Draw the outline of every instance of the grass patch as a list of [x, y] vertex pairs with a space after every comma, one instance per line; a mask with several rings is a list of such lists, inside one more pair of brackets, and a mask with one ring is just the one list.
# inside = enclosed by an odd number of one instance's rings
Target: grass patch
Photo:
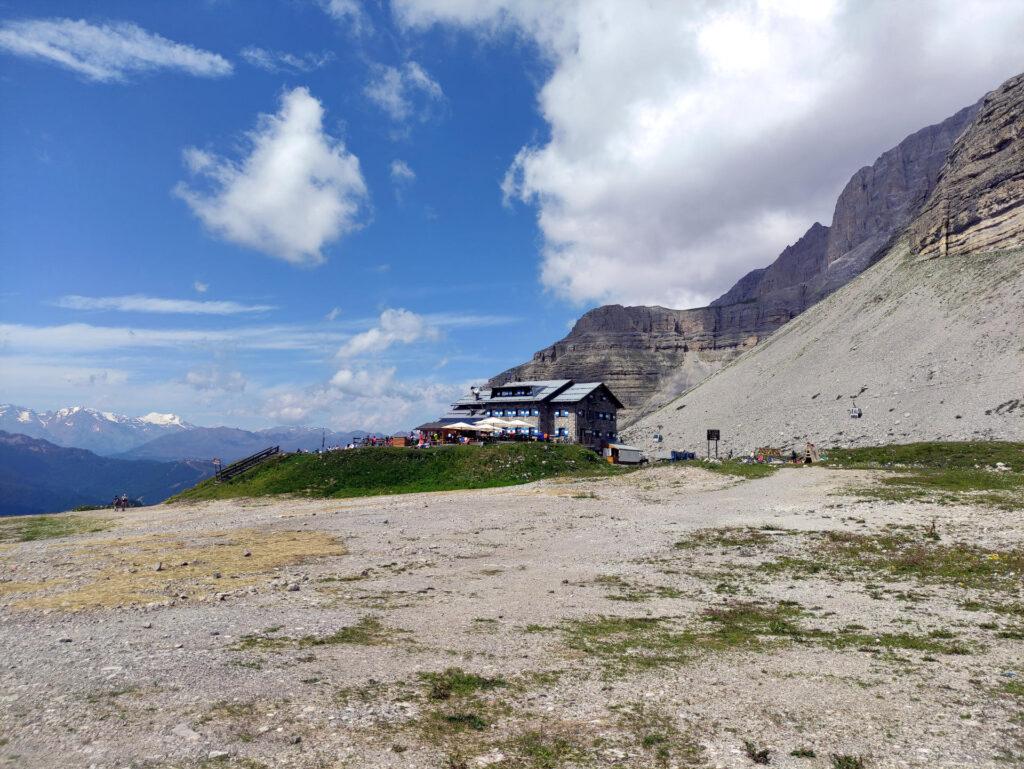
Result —
[[15, 608], [32, 609], [50, 608], [70, 610], [169, 602], [185, 594], [188, 600], [207, 599], [222, 591], [234, 590], [255, 584], [280, 567], [304, 563], [321, 558], [346, 554], [344, 547], [334, 536], [324, 532], [240, 529], [227, 532], [212, 532], [190, 543], [165, 535], [153, 535], [85, 543], [75, 554], [77, 565], [93, 568], [92, 580], [74, 590], [27, 598], [14, 604]]
[[501, 745], [508, 758], [500, 766], [510, 768], [514, 767], [526, 769], [556, 769], [570, 762], [578, 762], [586, 757], [586, 752], [577, 735], [571, 728], [556, 728], [549, 726], [524, 729]]
[[673, 617], [597, 617], [563, 624], [563, 642], [568, 648], [599, 662], [607, 676], [619, 676], [634, 672], [686, 664], [705, 654], [747, 649], [767, 649], [788, 643], [814, 644], [831, 648], [856, 648], [864, 651], [905, 650], [944, 654], [970, 654], [974, 649], [945, 632], [928, 634], [898, 633], [872, 633], [859, 626], [835, 631], [804, 627], [800, 620], [807, 615], [797, 604], [790, 602], [766, 605], [749, 602], [735, 602], [705, 610], [694, 624], [682, 625]]
[[784, 556], [763, 566], [767, 571], [782, 571], [812, 574], [846, 569], [851, 571], [878, 573], [892, 578], [915, 579], [920, 581], [980, 588], [1014, 588], [1024, 570], [1024, 549], [1010, 550], [991, 550], [964, 543], [943, 544], [916, 529], [901, 528], [884, 534], [873, 535], [834, 531], [814, 535], [809, 547], [809, 556], [805, 558]]
[[1000, 461], [1016, 471], [1024, 470], [1024, 443], [988, 441], [972, 442], [923, 442], [907, 444], [844, 449], [836, 448], [827, 451], [827, 464], [844, 467], [867, 468], [902, 466], [935, 469], [975, 469], [976, 465], [993, 466]]
[[702, 764], [704, 757], [702, 748], [693, 738], [679, 730], [673, 717], [655, 706], [639, 700], [624, 707], [612, 707], [619, 715], [619, 725], [657, 766], [696, 766]]
[[385, 627], [376, 617], [364, 617], [355, 624], [340, 629], [326, 636], [317, 636], [309, 635], [297, 638], [276, 635], [280, 627], [268, 628], [260, 633], [243, 635], [238, 642], [229, 647], [232, 651], [275, 650], [287, 648], [304, 649], [314, 647], [336, 645], [361, 645], [365, 646], [384, 645], [394, 643], [398, 637], [408, 632]]
[[614, 589], [616, 591], [606, 596], [609, 600], [628, 602], [643, 602], [657, 598], [678, 598], [683, 595], [681, 591], [670, 586], [633, 583], [617, 575], [602, 575], [595, 579], [596, 584]]
[[55, 514], [53, 515], [23, 516], [10, 516], [0, 517], [0, 543], [34, 541], [103, 531], [112, 527], [116, 521], [93, 517], [69, 514]]
[[168, 502], [262, 496], [285, 494], [309, 497], [350, 497], [496, 487], [525, 483], [546, 478], [565, 476], [585, 477], [613, 475], [619, 470], [585, 447], [572, 445], [525, 443], [482, 446], [451, 446], [426, 449], [376, 447], [333, 452], [324, 455], [294, 454], [273, 459], [225, 483], [210, 479], [172, 498]]
[[792, 535], [798, 533], [784, 529], [766, 526], [760, 527], [703, 529], [692, 533], [684, 540], [680, 540], [673, 545], [676, 550], [685, 550], [701, 548], [720, 548], [757, 547], [772, 544], [779, 536]]
[[719, 463], [709, 462], [701, 462], [697, 466], [703, 469], [722, 474], [748, 479], [754, 479], [766, 477], [773, 474], [779, 469], [778, 465], [754, 463], [745, 463], [735, 460], [725, 460]]
[[866, 769], [867, 765], [866, 760], [862, 756], [849, 755], [831, 754], [830, 759], [830, 764], [832, 769]]
[[[898, 470], [898, 474], [882, 478], [871, 486], [854, 488], [850, 491], [860, 497], [892, 502], [929, 501], [945, 504], [975, 504], [1009, 510], [1018, 509], [1024, 502], [1024, 443], [996, 442], [927, 442], [913, 444], [847, 449], [833, 449], [828, 452], [828, 463], [834, 467]], [[1008, 472], [995, 472], [988, 470], [1000, 462], [1012, 469]]]
[[439, 701], [468, 696], [483, 691], [487, 691], [508, 686], [508, 682], [500, 677], [488, 678], [465, 672], [459, 668], [452, 667], [440, 672], [427, 672], [419, 674], [419, 679], [428, 685], [427, 697], [432, 700]]

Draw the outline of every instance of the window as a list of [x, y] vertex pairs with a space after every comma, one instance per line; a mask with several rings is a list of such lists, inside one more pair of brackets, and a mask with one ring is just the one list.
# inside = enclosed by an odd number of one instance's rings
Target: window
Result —
[[540, 416], [540, 413], [539, 409], [533, 408], [535, 409], [531, 409], [531, 415], [534, 416]]
[[560, 427], [556, 429], [556, 436], [561, 437], [566, 437], [568, 434], [568, 429], [565, 427]]

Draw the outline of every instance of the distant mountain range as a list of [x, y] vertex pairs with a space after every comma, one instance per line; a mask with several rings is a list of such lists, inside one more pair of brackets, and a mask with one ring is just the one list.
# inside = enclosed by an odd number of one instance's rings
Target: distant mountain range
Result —
[[141, 417], [132, 417], [78, 406], [52, 411], [38, 412], [28, 408], [5, 404], [0, 406], [0, 430], [46, 440], [58, 446], [86, 449], [102, 456], [113, 456], [123, 459], [142, 459], [168, 461], [191, 459], [209, 460], [215, 457], [230, 462], [273, 445], [279, 445], [285, 451], [318, 449], [324, 440], [328, 446], [346, 444], [367, 434], [362, 431], [338, 432], [309, 427], [277, 427], [254, 431], [225, 427], [197, 427], [172, 414], [151, 413]]
[[109, 503], [114, 496], [125, 492], [129, 498], [148, 504], [156, 504], [210, 476], [213, 472], [212, 463], [192, 461], [161, 462], [155, 461], [129, 461], [100, 456], [88, 450], [58, 446], [46, 440], [0, 431], [0, 515], [20, 515], [62, 511], [83, 505]]
[[0, 430], [45, 439], [59, 446], [83, 448], [104, 455], [121, 453], [161, 436], [190, 430], [194, 427], [172, 414], [151, 413], [141, 417], [133, 417], [77, 406], [53, 411], [37, 412], [31, 409], [8, 404], [0, 405]]
[[320, 448], [322, 443], [327, 446], [343, 446], [366, 435], [363, 431], [347, 432], [337, 432], [305, 427], [281, 427], [255, 431], [224, 427], [204, 428], [194, 427], [187, 431], [164, 435], [118, 455], [121, 459], [147, 459], [151, 460], [210, 459], [217, 457], [226, 464], [272, 446], [279, 446], [285, 451], [307, 450], [312, 451]]

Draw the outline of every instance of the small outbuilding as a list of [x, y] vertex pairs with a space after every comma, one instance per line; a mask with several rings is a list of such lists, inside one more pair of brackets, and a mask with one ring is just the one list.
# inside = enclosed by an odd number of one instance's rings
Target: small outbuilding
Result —
[[608, 444], [603, 453], [610, 463], [619, 464], [640, 464], [643, 460], [642, 450], [637, 447], [621, 444]]

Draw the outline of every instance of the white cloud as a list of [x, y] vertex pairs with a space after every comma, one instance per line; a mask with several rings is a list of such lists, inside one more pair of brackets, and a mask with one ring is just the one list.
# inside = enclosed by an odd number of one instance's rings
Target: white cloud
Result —
[[469, 383], [441, 383], [428, 380], [396, 380], [394, 369], [343, 368], [328, 383], [306, 388], [284, 387], [268, 396], [260, 408], [260, 413], [271, 420], [287, 423], [305, 423], [312, 420], [323, 421], [338, 429], [359, 429], [390, 432], [399, 430], [406, 431], [447, 411], [450, 403], [468, 391]]
[[194, 369], [186, 372], [183, 382], [197, 391], [218, 391], [239, 393], [244, 391], [248, 383], [243, 374], [238, 371], [225, 371], [219, 368], [213, 367], [202, 369]]
[[65, 18], [9, 21], [0, 26], [0, 47], [15, 55], [45, 60], [74, 71], [93, 81], [121, 81], [131, 74], [167, 69], [205, 77], [225, 76], [232, 72], [232, 65], [220, 55], [169, 40], [131, 23], [119, 23], [97, 26], [84, 21]]
[[382, 312], [377, 324], [372, 328], [349, 339], [339, 349], [338, 356], [342, 358], [351, 358], [359, 355], [379, 353], [396, 343], [407, 344], [424, 339], [435, 340], [439, 338], [440, 332], [427, 318], [404, 309], [387, 309]]
[[437, 107], [444, 102], [444, 94], [441, 87], [418, 63], [409, 61], [400, 68], [383, 65], [374, 65], [372, 69], [372, 78], [364, 90], [365, 95], [396, 122], [402, 123], [417, 115], [422, 119], [429, 117]]
[[390, 167], [390, 174], [393, 181], [397, 184], [407, 184], [413, 182], [416, 178], [416, 174], [406, 162], [400, 159], [392, 160]]
[[[142, 295], [131, 295], [108, 297], [89, 297], [77, 295], [67, 295], [58, 299], [54, 304], [60, 308], [80, 310], [107, 310], [127, 312], [170, 314], [225, 315], [266, 312], [277, 308], [271, 305], [247, 305], [232, 301], [203, 301], [161, 298]], [[196, 282], [195, 289], [201, 293], [207, 291], [207, 285]]]
[[394, 367], [380, 369], [363, 369], [343, 368], [336, 372], [330, 381], [330, 386], [341, 393], [369, 397], [382, 395], [392, 386], [396, 371]]
[[174, 190], [212, 232], [225, 239], [295, 264], [318, 264], [324, 262], [323, 247], [360, 227], [359, 216], [368, 192], [356, 156], [348, 152], [342, 142], [323, 132], [323, 106], [306, 88], [296, 88], [282, 95], [280, 112], [261, 116], [257, 128], [249, 134], [251, 153], [239, 164], [192, 147], [185, 151], [185, 162], [193, 173], [209, 179], [212, 189], [203, 193], [180, 183]]
[[360, 4], [359, 0], [320, 0], [320, 5], [324, 11], [337, 21], [344, 23], [356, 34], [367, 32], [371, 29], [371, 24]]
[[209, 284], [198, 280], [193, 283], [193, 287], [196, 292], [201, 293], [206, 293], [209, 288]]
[[[96, 352], [121, 349], [157, 348], [178, 349], [197, 348], [253, 350], [308, 351], [329, 355], [341, 346], [355, 350], [357, 354], [382, 350], [394, 343], [439, 339], [440, 329], [505, 325], [521, 320], [511, 316], [446, 313], [420, 315], [404, 310], [386, 310], [376, 319], [354, 319], [329, 326], [277, 325], [251, 325], [212, 329], [174, 328], [155, 329], [124, 326], [103, 326], [81, 323], [41, 326], [0, 323], [0, 350], [21, 350], [33, 352]], [[370, 329], [353, 335], [343, 329], [366, 329]]]
[[211, 349], [234, 348], [248, 350], [304, 350], [327, 353], [347, 338], [342, 332], [326, 332], [318, 329], [299, 326], [253, 326], [222, 329], [149, 329], [126, 327], [99, 326], [79, 323], [51, 326], [32, 326], [20, 324], [0, 324], [0, 348], [36, 352], [89, 352], [151, 348], [179, 350], [190, 348]]
[[619, 0], [473, 0], [394, 0], [394, 13], [407, 28], [449, 23], [495, 39], [510, 30], [535, 42], [553, 68], [538, 97], [539, 111], [550, 126], [550, 140], [521, 149], [501, 187], [508, 198], [535, 205], [545, 241], [541, 274], [544, 285], [570, 299], [691, 306], [709, 301], [749, 269], [765, 265], [816, 220], [829, 222], [837, 193], [855, 171], [913, 131], [944, 119], [1021, 69], [1020, 40], [1024, 39], [1024, 5], [1014, 0], [865, 3], [854, 0], [743, 0], [682, 4], [669, 0], [630, 4]]
[[325, 66], [336, 58], [334, 53], [329, 51], [318, 54], [314, 53], [307, 53], [299, 55], [281, 51], [270, 50], [254, 46], [250, 46], [240, 51], [240, 56], [249, 64], [269, 72], [309, 72]]
[[338, 307], [334, 307], [325, 315], [325, 319], [330, 322], [334, 321], [338, 318], [341, 313], [341, 309]]

